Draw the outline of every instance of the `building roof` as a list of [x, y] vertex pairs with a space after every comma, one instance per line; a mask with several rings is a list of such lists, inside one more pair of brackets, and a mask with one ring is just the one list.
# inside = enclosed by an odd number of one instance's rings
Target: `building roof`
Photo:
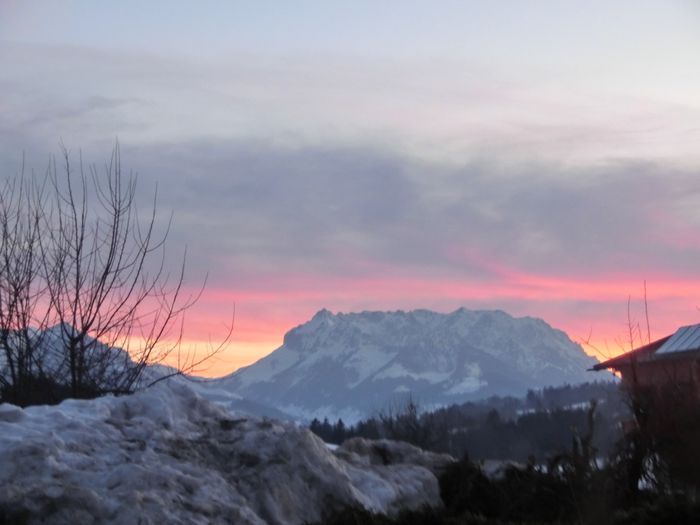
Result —
[[689, 351], [700, 350], [700, 324], [695, 325], [680, 327], [656, 352], [657, 355], [664, 355]]
[[593, 366], [591, 369], [597, 371], [611, 368], [616, 369], [628, 365], [634, 361], [640, 362], [657, 360], [667, 358], [681, 357], [689, 352], [695, 352], [700, 351], [700, 324], [696, 324], [679, 328], [675, 333]]
[[632, 362], [632, 360], [651, 360], [655, 352], [665, 343], [669, 340], [671, 336], [667, 336], [665, 337], [633, 350], [615, 357], [606, 361], [597, 364], [592, 367], [591, 370], [597, 371], [624, 366]]

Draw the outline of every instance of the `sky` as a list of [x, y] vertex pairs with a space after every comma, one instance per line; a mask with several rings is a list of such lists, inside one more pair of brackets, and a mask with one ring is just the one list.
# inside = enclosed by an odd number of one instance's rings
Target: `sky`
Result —
[[103, 164], [118, 138], [123, 165], [139, 174], [139, 191], [149, 197], [158, 185], [158, 213], [175, 215], [166, 249], [174, 262], [187, 246], [187, 287], [195, 291], [206, 276], [206, 292], [187, 315], [185, 339], [200, 345], [223, 335], [235, 309], [235, 327], [229, 346], [202, 372], [216, 377], [256, 360], [280, 346], [284, 333], [325, 307], [334, 312], [428, 308], [447, 313], [459, 307], [501, 309], [517, 316], [541, 317], [604, 358], [628, 348], [628, 318], [639, 325], [646, 340], [645, 282], [651, 337], [661, 337], [700, 318], [700, 3], [693, 1], [461, 1], [137, 2], [0, 0], [0, 171], [11, 177], [24, 165], [41, 173], [62, 143], [87, 163]]

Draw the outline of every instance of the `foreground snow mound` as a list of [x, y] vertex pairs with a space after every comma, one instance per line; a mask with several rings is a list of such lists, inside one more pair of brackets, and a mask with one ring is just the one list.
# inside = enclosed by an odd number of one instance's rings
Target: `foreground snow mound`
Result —
[[447, 466], [455, 461], [453, 457], [447, 454], [438, 454], [426, 451], [408, 443], [384, 439], [378, 440], [372, 440], [357, 437], [346, 440], [335, 452], [338, 456], [349, 461], [358, 462], [364, 465], [393, 465], [398, 464], [421, 465], [435, 474], [441, 474]]
[[391, 514], [401, 509], [440, 504], [438, 484], [433, 471], [447, 458], [383, 441], [383, 449], [394, 450], [379, 462], [371, 443], [356, 439], [333, 454], [317, 436], [290, 423], [236, 416], [198, 396], [184, 384], [162, 384], [143, 392], [122, 398], [106, 397], [90, 401], [69, 400], [57, 406], [31, 407], [23, 410], [10, 405], [0, 405], [0, 520], [34, 523], [154, 523], [180, 523], [295, 524], [322, 520], [325, 512], [358, 505], [374, 512]]
[[[337, 456], [355, 467], [352, 474], [353, 484], [364, 494], [374, 494], [375, 501], [361, 500], [365, 507], [376, 512], [392, 514], [404, 509], [417, 509], [427, 504], [432, 505], [436, 502], [441, 502], [438, 484], [433, 481], [455, 459], [448, 455], [428, 452], [406, 443], [383, 440], [369, 440], [361, 438], [353, 438], [343, 443], [336, 451]], [[416, 500], [416, 494], [422, 495], [420, 500]], [[363, 474], [355, 475], [358, 471]]]

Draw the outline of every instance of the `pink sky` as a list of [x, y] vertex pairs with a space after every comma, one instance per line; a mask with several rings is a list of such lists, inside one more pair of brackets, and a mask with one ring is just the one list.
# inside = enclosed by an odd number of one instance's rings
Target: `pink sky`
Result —
[[[305, 276], [286, 280], [293, 285], [277, 291], [249, 289], [210, 289], [187, 317], [187, 339], [201, 345], [211, 335], [222, 334], [235, 301], [236, 308], [235, 329], [228, 347], [202, 370], [202, 374], [213, 377], [223, 375], [251, 363], [280, 346], [285, 332], [310, 319], [317, 310], [325, 306], [334, 312], [428, 308], [443, 312], [453, 311], [461, 306], [474, 309], [502, 309], [515, 316], [541, 317], [554, 327], [563, 330], [576, 342], [583, 342], [586, 351], [600, 359], [615, 355], [630, 348], [627, 321], [627, 298], [631, 295], [631, 317], [641, 332], [635, 330], [635, 346], [647, 337], [643, 300], [643, 279], [612, 277], [608, 280], [554, 279], [536, 275], [516, 274], [499, 284], [402, 278], [314, 280], [313, 286]], [[698, 322], [700, 285], [698, 281], [657, 278], [647, 280], [647, 285], [651, 338], [658, 338], [673, 332], [678, 326]]]

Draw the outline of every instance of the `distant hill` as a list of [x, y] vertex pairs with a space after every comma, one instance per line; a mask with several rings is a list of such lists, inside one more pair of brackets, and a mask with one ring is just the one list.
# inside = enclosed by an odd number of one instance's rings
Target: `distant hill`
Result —
[[515, 318], [502, 311], [475, 311], [461, 308], [447, 315], [426, 310], [337, 314], [322, 309], [308, 322], [289, 331], [285, 336], [283, 345], [266, 357], [218, 382], [218, 388], [265, 405], [272, 406], [297, 418], [343, 417], [348, 423], [367, 416], [410, 394], [424, 407], [447, 405], [497, 395], [523, 395], [529, 390], [568, 383], [575, 384], [595, 379], [587, 370], [598, 361], [588, 355], [562, 331], [555, 329], [542, 320], [533, 318]]

